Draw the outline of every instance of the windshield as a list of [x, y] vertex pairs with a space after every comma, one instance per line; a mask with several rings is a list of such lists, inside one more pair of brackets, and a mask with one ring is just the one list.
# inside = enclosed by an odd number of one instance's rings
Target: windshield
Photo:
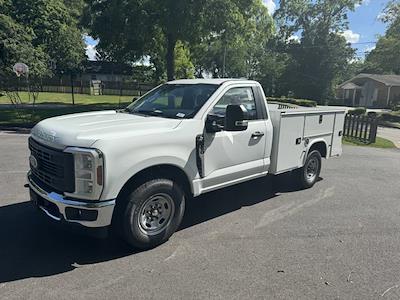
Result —
[[181, 85], [177, 84], [165, 84], [136, 101], [127, 107], [127, 111], [133, 113], [171, 118], [192, 118], [218, 88], [218, 85], [206, 84]]

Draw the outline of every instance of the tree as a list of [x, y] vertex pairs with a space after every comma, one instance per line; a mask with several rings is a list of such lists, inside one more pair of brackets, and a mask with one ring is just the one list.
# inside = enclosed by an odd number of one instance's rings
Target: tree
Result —
[[379, 74], [388, 73], [400, 74], [400, 55], [399, 57], [400, 49], [400, 1], [391, 1], [385, 9], [382, 20], [388, 24], [388, 28], [384, 36], [380, 37], [376, 45], [376, 48], [367, 55], [365, 65], [364, 72], [379, 73]]
[[0, 79], [2, 82], [0, 87], [4, 87], [7, 81], [12, 74], [12, 68], [15, 63], [23, 61], [30, 66], [30, 72], [33, 76], [45, 74], [46, 72], [46, 65], [45, 61], [46, 57], [45, 52], [40, 48], [35, 47], [32, 43], [34, 37], [34, 33], [30, 28], [26, 28], [12, 17], [11, 13], [13, 9], [13, 4], [11, 0], [6, 1], [0, 1]]
[[[221, 49], [218, 45], [223, 40], [224, 45], [239, 44], [233, 48], [238, 50], [245, 42], [248, 26], [256, 22], [254, 12], [262, 6], [261, 0], [167, 0], [163, 1], [153, 0], [130, 0], [126, 1], [114, 0], [99, 1], [93, 0], [88, 0], [86, 23], [93, 36], [101, 40], [97, 47], [102, 58], [113, 61], [132, 63], [147, 55], [156, 66], [157, 74], [161, 74], [163, 60], [169, 81], [175, 77], [175, 56], [177, 43], [182, 42], [183, 45], [189, 45], [193, 57], [196, 56], [198, 61], [205, 62], [199, 59], [193, 46], [210, 42], [219, 56]], [[238, 39], [238, 31], [241, 30], [242, 38]], [[269, 19], [270, 27], [273, 22]]]
[[191, 60], [191, 54], [188, 46], [186, 44], [186, 46], [181, 42], [179, 40], [175, 48], [175, 75], [177, 79], [184, 78], [194, 78], [194, 66]]
[[86, 23], [93, 36], [100, 38], [100, 42], [97, 47], [102, 58], [112, 61], [127, 62], [134, 62], [146, 55], [155, 56], [156, 62], [160, 62], [159, 54], [164, 53], [163, 61], [165, 59], [168, 78], [173, 79], [175, 70], [175, 46], [180, 39], [183, 43], [190, 42], [199, 36], [200, 24], [202, 20], [200, 12], [204, 1], [168, 0], [164, 1], [150, 0], [139, 1], [135, 0], [125, 1], [109, 0], [107, 1], [88, 1]]
[[[338, 79], [345, 70], [348, 64], [354, 56], [354, 51], [341, 34], [347, 27], [347, 12], [354, 9], [359, 0], [340, 0], [336, 1], [322, 0], [299, 0], [295, 1], [281, 1], [280, 7], [275, 14], [278, 24], [282, 48], [290, 54], [293, 60], [286, 71], [285, 79], [297, 97], [307, 97], [322, 102], [333, 96], [333, 91]], [[296, 33], [300, 34], [299, 42], [290, 42], [291, 37]]]
[[[192, 46], [194, 62], [196, 67], [196, 73], [200, 78], [204, 72], [211, 74], [215, 77], [242, 77], [253, 78], [257, 77], [260, 70], [259, 66], [265, 52], [267, 43], [273, 34], [274, 27], [273, 21], [266, 8], [260, 1], [254, 1], [246, 6], [239, 3], [222, 3], [214, 9], [213, 17], [216, 23], [213, 27], [221, 29], [214, 32], [210, 32], [208, 36], [202, 38], [201, 42]], [[221, 21], [219, 15], [223, 15], [225, 19]]]
[[54, 69], [51, 65], [56, 65], [58, 73], [67, 73], [73, 76], [79, 69], [85, 57], [85, 48], [79, 23], [79, 18], [80, 12], [83, 8], [83, 1], [79, 0], [4, 0], [0, 2], [0, 47], [1, 51], [0, 56], [1, 60], [0, 64], [4, 66], [4, 76], [10, 77], [11, 73], [9, 71], [13, 64], [18, 61], [26, 63], [29, 67], [29, 74], [32, 79], [53, 75]]

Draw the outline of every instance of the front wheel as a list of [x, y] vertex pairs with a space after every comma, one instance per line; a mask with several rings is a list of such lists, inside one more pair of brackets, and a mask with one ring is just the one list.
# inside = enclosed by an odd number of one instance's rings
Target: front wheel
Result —
[[298, 179], [299, 183], [302, 188], [310, 188], [318, 181], [321, 169], [321, 155], [319, 151], [315, 150], [308, 154], [306, 161], [303, 167], [297, 170], [296, 175]]
[[178, 229], [183, 217], [185, 206], [185, 196], [181, 187], [170, 179], [154, 179], [144, 183], [127, 194], [125, 199], [119, 199], [124, 201], [124, 206], [116, 217], [122, 226], [118, 229], [125, 240], [135, 248], [144, 249], [148, 249], [154, 247], [167, 241], [172, 234]]

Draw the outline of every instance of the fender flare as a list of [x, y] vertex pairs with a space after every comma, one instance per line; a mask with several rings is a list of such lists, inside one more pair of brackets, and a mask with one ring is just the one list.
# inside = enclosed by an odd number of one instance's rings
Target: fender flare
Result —
[[303, 166], [306, 160], [310, 150], [314, 145], [318, 143], [322, 143], [325, 147], [326, 155], [325, 159], [329, 157], [328, 148], [329, 148], [326, 142], [323, 138], [319, 138], [312, 140], [307, 147], [306, 152], [305, 150], [305, 155], [303, 159]]

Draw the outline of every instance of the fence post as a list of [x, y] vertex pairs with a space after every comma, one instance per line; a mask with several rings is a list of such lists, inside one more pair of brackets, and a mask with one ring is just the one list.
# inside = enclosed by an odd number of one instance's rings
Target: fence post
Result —
[[378, 125], [377, 118], [374, 118], [371, 124], [370, 135], [369, 143], [370, 141], [370, 143], [374, 143], [376, 142], [377, 128]]
[[351, 120], [351, 115], [347, 114], [346, 115], [346, 130], [343, 132], [345, 132], [345, 136], [347, 136], [348, 137], [350, 132]]
[[365, 127], [363, 141], [366, 143], [368, 143], [367, 135], [368, 131], [369, 128], [370, 130], [370, 118], [368, 117], [366, 117], [365, 122]]
[[353, 135], [355, 123], [355, 115], [350, 115], [351, 117], [351, 128], [349, 133], [349, 137], [352, 137]]
[[360, 126], [359, 130], [360, 130], [358, 135], [360, 140], [363, 141], [363, 137], [362, 139], [363, 134], [363, 130], [365, 122], [365, 116], [361, 116], [360, 119]]

